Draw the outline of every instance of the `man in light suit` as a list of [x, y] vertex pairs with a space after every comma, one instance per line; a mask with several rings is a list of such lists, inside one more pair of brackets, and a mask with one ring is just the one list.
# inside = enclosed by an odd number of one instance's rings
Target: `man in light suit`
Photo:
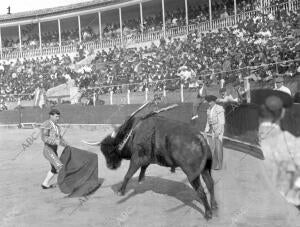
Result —
[[41, 138], [44, 143], [43, 156], [49, 161], [51, 166], [51, 170], [48, 172], [46, 177], [41, 186], [43, 190], [44, 189], [48, 189], [53, 187], [53, 185], [50, 185], [50, 181], [51, 181], [55, 174], [57, 174], [62, 167], [63, 164], [61, 162], [58, 156], [57, 151], [59, 145], [63, 146], [67, 146], [66, 142], [63, 138], [61, 133], [61, 129], [57, 124], [60, 117], [60, 113], [57, 109], [53, 109], [49, 112], [50, 118], [44, 122], [41, 126]]
[[216, 170], [218, 170], [222, 169], [223, 159], [223, 142], [222, 144], [223, 139], [225, 120], [224, 108], [216, 103], [217, 97], [212, 95], [208, 95], [210, 96], [206, 96], [205, 100], [209, 103], [209, 107], [207, 110], [207, 121], [205, 129], [205, 133], [209, 133], [213, 136], [210, 137], [209, 143], [212, 151], [213, 157], [213, 161], [212, 168]]

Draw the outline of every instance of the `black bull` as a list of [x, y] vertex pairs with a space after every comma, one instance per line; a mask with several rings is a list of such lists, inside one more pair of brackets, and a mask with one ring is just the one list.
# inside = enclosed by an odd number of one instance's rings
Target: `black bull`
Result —
[[[197, 193], [205, 208], [205, 218], [208, 219], [212, 218], [212, 211], [217, 210], [217, 205], [214, 194], [214, 183], [211, 175], [212, 155], [208, 144], [204, 137], [197, 132], [189, 124], [173, 120], [157, 115], [149, 115], [143, 118], [134, 117], [130, 119], [121, 126], [115, 136], [111, 134], [102, 140], [101, 145], [101, 150], [106, 159], [107, 167], [111, 169], [117, 169], [121, 164], [122, 159], [130, 160], [130, 165], [118, 193], [124, 196], [127, 183], [140, 167], [139, 182], [143, 180], [145, 176], [145, 172], [150, 163], [173, 168], [180, 167], [186, 175], [190, 183]], [[201, 184], [200, 175], [202, 176], [205, 183], [210, 194], [211, 202], [211, 208], [208, 202], [205, 192]]]

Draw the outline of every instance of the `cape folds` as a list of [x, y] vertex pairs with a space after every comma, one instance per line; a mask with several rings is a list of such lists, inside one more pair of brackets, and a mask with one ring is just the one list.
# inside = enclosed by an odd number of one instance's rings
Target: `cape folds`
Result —
[[65, 194], [69, 194], [69, 197], [75, 197], [86, 196], [97, 190], [101, 186], [101, 182], [98, 177], [98, 155], [94, 153], [83, 150], [73, 147], [67, 146], [63, 151], [60, 157], [60, 161], [63, 163], [63, 167], [60, 171], [58, 175], [58, 185], [61, 192]]

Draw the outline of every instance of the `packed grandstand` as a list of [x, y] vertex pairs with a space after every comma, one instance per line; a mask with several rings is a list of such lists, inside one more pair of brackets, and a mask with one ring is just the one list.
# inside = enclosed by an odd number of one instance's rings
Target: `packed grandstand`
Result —
[[[248, 78], [253, 86], [274, 87], [274, 79], [279, 74], [284, 76], [286, 84], [293, 80], [300, 72], [300, 0], [280, 1], [241, 0], [233, 1], [209, 1], [212, 7], [206, 2], [178, 0], [168, 8], [168, 1], [163, 5], [164, 13], [160, 8], [163, 1], [154, 0], [149, 2], [117, 1], [111, 5], [118, 4], [119, 14], [124, 8], [124, 13], [112, 23], [111, 15], [105, 11], [84, 17], [78, 17], [79, 28], [71, 21], [72, 27], [62, 28], [63, 20], [72, 20], [64, 15], [74, 11], [78, 13], [86, 9], [84, 4], [71, 5], [60, 10], [56, 9], [6, 15], [0, 16], [1, 36], [1, 59], [0, 68], [1, 84], [0, 91], [2, 102], [14, 102], [18, 100], [33, 100], [36, 88], [48, 90], [63, 84], [70, 83], [84, 91], [84, 96], [91, 97], [94, 93], [99, 97], [104, 94], [111, 93], [143, 92], [147, 89], [155, 92], [180, 90], [182, 84], [184, 89], [190, 89], [197, 86], [197, 81], [200, 77], [207, 86], [218, 84], [223, 80], [228, 84], [238, 84]], [[39, 12], [41, 18], [55, 14], [60, 27], [49, 31], [43, 31], [41, 23], [21, 24], [28, 18], [35, 16]], [[100, 12], [103, 1], [92, 1], [85, 6]], [[16, 22], [15, 29], [19, 26], [19, 33], [13, 33], [11, 28], [4, 27], [9, 22]], [[157, 10], [148, 12], [144, 4], [152, 4]], [[292, 95], [296, 93], [298, 88], [291, 86]], [[137, 12], [133, 17], [129, 14], [134, 8]], [[126, 14], [126, 7], [131, 9]]]

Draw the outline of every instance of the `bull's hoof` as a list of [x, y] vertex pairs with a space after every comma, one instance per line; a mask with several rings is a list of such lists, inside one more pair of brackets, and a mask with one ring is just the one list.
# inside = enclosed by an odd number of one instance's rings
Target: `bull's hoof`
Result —
[[145, 177], [143, 177], [139, 179], [138, 182], [140, 185], [145, 179]]
[[115, 193], [119, 196], [124, 196], [125, 194], [125, 192], [121, 190], [120, 190]]
[[212, 212], [214, 217], [218, 217], [218, 206], [216, 205], [214, 206], [212, 206]]
[[212, 219], [212, 212], [210, 209], [209, 211], [205, 211], [205, 215], [204, 216], [206, 220], [208, 220]]
[[218, 210], [218, 206], [216, 202], [212, 203], [211, 206], [212, 212], [214, 212]]

